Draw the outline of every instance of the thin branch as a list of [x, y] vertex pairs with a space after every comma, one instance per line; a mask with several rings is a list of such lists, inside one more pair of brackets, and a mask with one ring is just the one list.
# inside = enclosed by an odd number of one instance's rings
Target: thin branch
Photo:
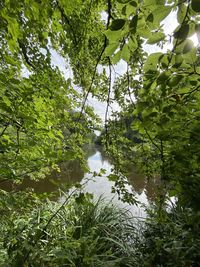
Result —
[[185, 99], [184, 97], [184, 102], [183, 103], [185, 104], [192, 93], [200, 92], [199, 91], [200, 86], [199, 86], [195, 88], [194, 89], [187, 93], [179, 94], [182, 95], [186, 95]]
[[18, 42], [19, 46], [20, 47], [25, 60], [28, 65], [34, 69], [36, 69], [36, 68], [32, 63], [29, 58], [27, 54], [27, 51], [25, 46], [22, 41], [18, 38]]
[[74, 43], [77, 47], [78, 45], [78, 41], [74, 31], [73, 27], [70, 22], [70, 21], [66, 15], [63, 9], [60, 5], [58, 1], [56, 3], [59, 10], [62, 16], [63, 17], [70, 28], [70, 30], [72, 34], [74, 41]]
[[[17, 127], [23, 127], [23, 125], [16, 120], [11, 117], [8, 116], [8, 115], [1, 113], [0, 114], [0, 115], [5, 117], [11, 121], [15, 124], [19, 126]], [[9, 124], [10, 126], [10, 123]]]
[[160, 155], [162, 164], [161, 167], [161, 180], [165, 180], [166, 176], [165, 178], [165, 163], [164, 150], [163, 141], [161, 138], [160, 143]]
[[17, 126], [17, 149], [15, 157], [15, 161], [16, 160], [18, 153], [19, 155], [20, 147], [20, 135], [19, 137], [20, 132], [20, 128], [21, 127]]
[[9, 124], [8, 123], [2, 131], [0, 135], [0, 137], [4, 135], [5, 132], [8, 127]]
[[112, 14], [112, 7], [111, 0], [108, 0], [108, 7], [107, 14], [108, 12], [107, 26], [106, 24], [107, 28], [107, 30], [110, 24], [110, 20], [113, 19]]
[[108, 58], [109, 60], [109, 85], [107, 99], [107, 103], [105, 115], [105, 126], [106, 142], [106, 148], [108, 145], [108, 114], [110, 103], [110, 98], [112, 83], [112, 76], [111, 63], [110, 58]]
[[[100, 54], [95, 65], [94, 71], [93, 73], [91, 82], [87, 92], [83, 101], [82, 107], [81, 108], [80, 115], [78, 120], [79, 122], [81, 118], [86, 104], [87, 99], [91, 91], [93, 83], [94, 83], [95, 75], [96, 77], [97, 68], [99, 64], [107, 46], [108, 42], [108, 40], [106, 36], [104, 38], [104, 43]], [[111, 6], [111, 2], [112, 1], [108, 0], [108, 12], [107, 10], [108, 16], [106, 25], [106, 29], [108, 29], [110, 22], [111, 18], [112, 18], [111, 14], [112, 4]]]
[[132, 98], [130, 90], [130, 83], [129, 70], [129, 66], [127, 62], [127, 70], [126, 75], [127, 73], [127, 78], [128, 88], [127, 86], [129, 97], [133, 106], [135, 107], [135, 104]]
[[93, 85], [97, 70], [98, 65], [106, 48], [107, 44], [107, 37], [105, 37], [103, 47], [101, 52], [97, 60], [94, 70], [92, 77], [92, 79], [90, 85], [83, 101], [80, 113], [78, 120], [79, 122], [81, 118], [86, 104], [87, 99], [91, 91], [92, 87], [92, 85]]
[[[155, 143], [153, 139], [148, 132], [145, 126], [144, 128], [145, 132], [153, 145], [161, 152], [159, 153], [162, 153], [161, 148]], [[142, 123], [142, 119], [138, 119], [141, 121]]]
[[[48, 227], [52, 221], [63, 208], [67, 203], [68, 201], [71, 197], [77, 190], [77, 188], [72, 191], [61, 205], [53, 214], [49, 219], [46, 224], [43, 228], [42, 230], [41, 228], [41, 235], [38, 236], [33, 245], [34, 246], [36, 246], [40, 239], [44, 237], [46, 235], [46, 231]], [[23, 260], [23, 264], [25, 264], [27, 261], [31, 252], [31, 249], [29, 249], [29, 250], [25, 256]]]
[[0, 180], [0, 184], [6, 182], [6, 181], [10, 181], [10, 178], [6, 178], [2, 180]]

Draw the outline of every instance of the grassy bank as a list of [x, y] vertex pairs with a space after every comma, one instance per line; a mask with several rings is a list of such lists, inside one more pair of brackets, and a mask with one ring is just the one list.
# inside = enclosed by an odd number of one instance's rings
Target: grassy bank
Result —
[[[190, 209], [184, 210], [177, 207], [172, 208], [169, 212], [163, 211], [162, 218], [157, 216], [157, 211], [152, 208], [145, 222], [140, 222], [133, 218], [129, 212], [118, 208], [111, 203], [105, 203], [103, 200], [93, 201], [90, 195], [86, 195], [80, 194], [69, 198], [64, 205], [52, 202], [45, 201], [37, 198], [31, 193], [18, 193], [14, 197], [9, 194], [3, 195], [4, 203], [1, 202], [1, 210], [2, 218], [1, 223], [0, 256], [0, 266], [32, 266], [64, 266], [75, 267], [79, 266], [83, 267], [102, 266], [146, 267], [156, 266], [195, 267], [199, 266], [200, 258], [200, 251], [199, 253], [200, 241], [199, 233], [200, 227], [200, 215], [193, 213]], [[27, 202], [26, 208], [22, 203], [25, 199]]]

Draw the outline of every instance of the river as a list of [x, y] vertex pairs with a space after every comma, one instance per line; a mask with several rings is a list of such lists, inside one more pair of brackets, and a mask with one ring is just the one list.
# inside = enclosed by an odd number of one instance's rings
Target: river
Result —
[[[84, 173], [78, 161], [66, 162], [60, 164], [61, 172], [53, 171], [51, 175], [37, 182], [33, 181], [29, 179], [25, 179], [23, 183], [19, 185], [16, 185], [6, 181], [1, 184], [0, 188], [8, 191], [15, 190], [19, 191], [24, 190], [28, 188], [32, 188], [36, 193], [51, 193], [51, 199], [62, 201], [63, 199], [62, 192], [65, 192], [66, 188], [70, 188], [68, 186], [76, 182], [79, 182], [84, 185], [83, 191], [88, 192], [93, 194], [95, 199], [99, 198], [101, 196], [106, 200], [111, 200], [115, 203], [121, 207], [127, 207], [131, 211], [134, 216], [139, 217], [145, 217], [145, 210], [143, 205], [147, 205], [153, 201], [154, 201], [155, 197], [156, 180], [152, 180], [148, 181], [145, 177], [136, 173], [134, 167], [126, 179], [129, 181], [129, 185], [127, 187], [128, 190], [133, 192], [135, 196], [141, 204], [137, 205], [129, 205], [118, 200], [118, 195], [111, 192], [114, 182], [109, 181], [107, 177], [111, 172], [112, 166], [108, 159], [101, 150], [101, 148], [97, 146], [90, 146], [87, 150], [87, 163], [91, 173]], [[97, 176], [93, 177], [93, 172], [98, 173], [102, 167], [105, 171], [105, 174], [101, 176]]]

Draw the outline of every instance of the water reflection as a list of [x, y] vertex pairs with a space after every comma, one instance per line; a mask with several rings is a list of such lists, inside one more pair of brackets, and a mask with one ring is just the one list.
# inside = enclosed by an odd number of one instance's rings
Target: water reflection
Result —
[[[95, 154], [88, 158], [88, 164], [91, 171], [92, 172], [99, 172], [101, 168], [105, 169], [105, 175], [101, 176], [97, 176], [93, 177], [92, 173], [88, 174], [88, 173], [84, 175], [84, 178], [82, 179], [82, 183], [88, 182], [85, 184], [84, 191], [88, 192], [93, 194], [95, 199], [102, 197], [106, 200], [110, 200], [119, 206], [123, 208], [125, 207], [129, 209], [134, 215], [134, 216], [141, 217], [145, 217], [145, 213], [144, 209], [141, 205], [137, 206], [133, 205], [128, 205], [119, 200], [117, 194], [111, 193], [112, 189], [113, 186], [114, 188], [115, 183], [111, 181], [109, 181], [107, 177], [111, 172], [112, 166], [108, 160], [108, 159], [104, 157], [100, 150], [96, 150]], [[138, 195], [139, 199], [142, 203], [147, 204], [148, 202], [145, 194], [141, 194], [143, 195]], [[131, 191], [131, 185], [128, 189]]]
[[143, 175], [139, 175], [133, 167], [127, 177], [129, 184], [127, 188], [130, 192], [134, 192], [137, 199], [142, 204], [137, 206], [133, 205], [131, 206], [124, 203], [118, 200], [118, 195], [111, 193], [112, 187], [115, 185], [114, 182], [109, 181], [106, 176], [110, 174], [113, 166], [109, 161], [109, 159], [105, 156], [100, 147], [96, 147], [95, 153], [88, 158], [88, 164], [91, 171], [92, 172], [99, 172], [101, 168], [105, 169], [106, 173], [102, 176], [97, 176], [93, 177], [91, 172], [90, 174], [86, 173], [82, 179], [81, 184], [86, 182], [84, 190], [87, 192], [94, 194], [94, 197], [97, 198], [101, 196], [108, 200], [111, 200], [121, 207], [128, 207], [135, 216], [141, 217], [145, 217], [145, 211], [143, 205], [148, 205], [148, 203], [155, 200], [156, 193], [155, 192], [156, 184], [155, 180], [148, 181]]
[[[125, 207], [125, 204], [119, 201], [117, 195], [111, 193], [112, 186], [114, 186], [114, 182], [109, 181], [106, 176], [111, 173], [112, 166], [108, 159], [101, 150], [101, 147], [92, 146], [87, 147], [88, 166], [91, 172], [84, 174], [78, 161], [67, 162], [60, 164], [61, 172], [53, 171], [51, 175], [42, 180], [38, 182], [31, 181], [30, 179], [25, 179], [21, 185], [15, 185], [9, 182], [1, 183], [0, 188], [7, 191], [16, 190], [24, 190], [29, 187], [33, 189], [37, 193], [49, 193], [54, 192], [56, 198], [58, 198], [59, 192], [59, 187], [64, 191], [71, 185], [76, 182], [81, 182], [84, 186], [84, 191], [94, 194], [95, 199], [102, 195], [106, 199], [111, 199], [116, 202], [121, 206]], [[157, 180], [152, 180], [148, 181], [144, 176], [140, 175], [132, 168], [127, 178], [130, 183], [130, 186], [128, 186], [128, 190], [133, 190], [138, 200], [143, 204], [147, 204], [155, 199], [155, 191]], [[144, 211], [142, 207], [137, 208], [129, 206], [132, 211], [134, 211], [134, 214], [138, 216], [144, 216]], [[105, 171], [105, 175], [93, 177], [93, 172], [98, 173], [102, 167]]]
[[153, 178], [149, 179], [143, 175], [136, 172], [136, 169], [131, 169], [131, 170], [128, 176], [128, 179], [130, 183], [133, 187], [135, 192], [139, 195], [146, 193], [145, 194], [148, 201], [149, 202], [154, 202], [156, 197], [156, 189], [159, 182], [159, 178]]
[[56, 199], [58, 198], [59, 190], [60, 188], [63, 192], [64, 191], [71, 185], [76, 182], [80, 182], [84, 176], [84, 173], [78, 161], [72, 161], [68, 162], [64, 162], [59, 165], [60, 168], [60, 172], [54, 171], [52, 171], [51, 175], [50, 175], [45, 178], [38, 181], [34, 181], [28, 178], [24, 179], [23, 183], [21, 184], [17, 184], [13, 183], [10, 181], [5, 181], [0, 184], [0, 189], [2, 189], [6, 191], [23, 191], [28, 188], [31, 188], [34, 192], [39, 194], [42, 193], [46, 193], [50, 194], [51, 192], [51, 199]]

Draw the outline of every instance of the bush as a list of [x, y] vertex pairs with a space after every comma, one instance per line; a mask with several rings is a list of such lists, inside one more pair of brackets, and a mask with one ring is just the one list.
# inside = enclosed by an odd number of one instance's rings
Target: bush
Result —
[[168, 211], [163, 211], [162, 218], [158, 218], [158, 212], [155, 210], [150, 210], [150, 217], [146, 221], [141, 231], [140, 241], [137, 248], [139, 252], [142, 256], [142, 260], [138, 266], [157, 267], [196, 267], [200, 266], [200, 213], [195, 213], [190, 209], [182, 208], [177, 206]]

